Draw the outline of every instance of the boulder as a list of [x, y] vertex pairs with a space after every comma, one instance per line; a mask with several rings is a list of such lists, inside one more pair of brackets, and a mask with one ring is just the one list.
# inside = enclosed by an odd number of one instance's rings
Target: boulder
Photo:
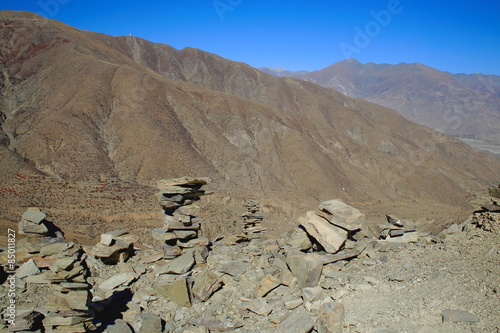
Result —
[[341, 248], [347, 239], [348, 233], [345, 229], [339, 227], [331, 224], [325, 219], [317, 215], [312, 211], [307, 212], [306, 217], [300, 217], [299, 222], [305, 229], [307, 233], [313, 237], [324, 248], [326, 252], [335, 253]]

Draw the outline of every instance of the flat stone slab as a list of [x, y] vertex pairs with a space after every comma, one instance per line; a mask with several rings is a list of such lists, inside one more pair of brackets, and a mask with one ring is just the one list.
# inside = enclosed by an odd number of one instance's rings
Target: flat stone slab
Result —
[[30, 259], [30, 260], [24, 263], [18, 270], [16, 274], [17, 278], [23, 278], [29, 276], [35, 275], [41, 272], [40, 271], [40, 270], [32, 259]]
[[183, 278], [176, 281], [172, 282], [168, 284], [160, 285], [153, 286], [153, 289], [157, 291], [160, 294], [170, 299], [178, 304], [182, 306], [189, 307], [191, 306], [191, 302], [186, 280], [187, 279]]
[[357, 209], [344, 203], [341, 199], [337, 199], [321, 202], [318, 208], [319, 210], [327, 213], [332, 216], [328, 220], [333, 224], [338, 226], [347, 230], [354, 230], [358, 229], [362, 227], [365, 221], [366, 217]]
[[293, 311], [292, 311], [286, 319], [277, 326], [276, 332], [297, 333], [309, 333], [314, 327], [314, 321], [309, 314], [303, 307], [300, 307]]
[[172, 260], [167, 262], [165, 265], [159, 266], [153, 271], [153, 275], [170, 274], [183, 274], [187, 272], [194, 266], [195, 262], [192, 252], [188, 252]]
[[473, 315], [467, 311], [461, 310], [455, 310], [447, 309], [442, 311], [442, 321], [445, 322], [451, 322], [455, 323], [460, 322], [471, 322], [469, 323], [477, 322], [477, 318]]
[[23, 213], [22, 217], [23, 219], [34, 223], [39, 224], [46, 218], [46, 214], [42, 212], [39, 208], [29, 208]]
[[116, 275], [106, 280], [102, 283], [99, 286], [100, 289], [107, 290], [113, 290], [122, 285], [127, 285], [135, 279], [135, 274], [131, 273], [121, 273], [123, 274]]

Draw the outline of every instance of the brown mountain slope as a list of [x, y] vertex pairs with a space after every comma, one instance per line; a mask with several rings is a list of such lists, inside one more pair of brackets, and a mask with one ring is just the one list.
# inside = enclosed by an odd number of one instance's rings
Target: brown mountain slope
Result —
[[408, 119], [430, 127], [447, 134], [472, 137], [500, 142], [500, 99], [498, 95], [498, 77], [485, 75], [455, 75], [439, 71], [430, 67], [418, 63], [410, 64], [404, 63], [396, 65], [378, 64], [370, 63], [362, 64], [352, 58], [334, 64], [324, 69], [300, 75], [293, 75], [293, 77], [313, 82], [334, 89], [352, 97], [358, 97], [394, 109]]
[[296, 208], [309, 207], [318, 200], [340, 197], [350, 202], [391, 206], [402, 202], [433, 203], [464, 207], [467, 191], [499, 178], [500, 157], [475, 150], [455, 140], [408, 121], [391, 110], [362, 100], [349, 98], [335, 91], [307, 82], [286, 78], [277, 78], [240, 63], [236, 63], [195, 49], [176, 50], [166, 45], [156, 44], [132, 37], [114, 37], [78, 30], [56, 21], [47, 21], [33, 14], [4, 11], [0, 13], [1, 106], [3, 142], [16, 157], [55, 177], [67, 180], [96, 180], [102, 175], [150, 185], [157, 179], [187, 175], [210, 176], [217, 191], [243, 197], [254, 196], [273, 204]]

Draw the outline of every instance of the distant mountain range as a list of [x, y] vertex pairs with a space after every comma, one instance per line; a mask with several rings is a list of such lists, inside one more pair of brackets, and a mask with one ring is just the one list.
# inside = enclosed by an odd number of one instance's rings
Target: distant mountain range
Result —
[[495, 75], [475, 74], [453, 74], [437, 70], [419, 63], [403, 63], [395, 65], [367, 63], [363, 64], [353, 59], [347, 59], [320, 70], [312, 72], [293, 72], [282, 69], [276, 70], [265, 68], [260, 69], [276, 76], [287, 76], [316, 83], [336, 90], [351, 97], [362, 98], [377, 104], [392, 108], [408, 119], [428, 126], [444, 133], [457, 136], [486, 140], [500, 143], [500, 77]]
[[[114, 178], [133, 183], [154, 184], [156, 180], [190, 175], [211, 177], [218, 192], [242, 197], [262, 199], [287, 207], [309, 206], [321, 199], [342, 198], [348, 202], [360, 201], [377, 209], [385, 204], [391, 207], [404, 201], [424, 207], [429, 204], [443, 204], [466, 208], [467, 190], [483, 188], [488, 182], [499, 180], [500, 156], [478, 151], [457, 140], [405, 119], [393, 110], [361, 99], [352, 98], [314, 83], [287, 77], [275, 77], [244, 64], [193, 48], [178, 49], [131, 36], [114, 37], [103, 34], [79, 30], [57, 21], [48, 20], [29, 12], [1, 11], [0, 19], [0, 177], [13, 178], [22, 164], [56, 178], [72, 181]], [[405, 95], [413, 81], [415, 98], [426, 100], [432, 89], [424, 84], [427, 76], [451, 77], [421, 65], [402, 65], [396, 69], [403, 76], [362, 76], [363, 68], [395, 68], [387, 65], [362, 65], [350, 60], [323, 71], [306, 74], [310, 80], [338, 82], [341, 91], [352, 95], [358, 85], [368, 87], [362, 95], [374, 98], [385, 90], [387, 97], [398, 96], [390, 90], [400, 86], [403, 101], [410, 97]], [[445, 90], [454, 88], [457, 81], [449, 77]], [[471, 90], [460, 84], [459, 96]], [[480, 92], [486, 102], [491, 96]], [[443, 99], [444, 94], [434, 90]]]

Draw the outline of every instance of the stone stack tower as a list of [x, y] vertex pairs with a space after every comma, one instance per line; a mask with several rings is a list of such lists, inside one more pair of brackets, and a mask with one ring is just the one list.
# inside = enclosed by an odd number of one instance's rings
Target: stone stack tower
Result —
[[201, 178], [183, 177], [181, 178], [162, 180], [158, 182], [159, 193], [157, 195], [163, 213], [165, 214], [163, 228], [154, 228], [152, 232], [154, 238], [166, 243], [167, 255], [174, 257], [181, 254], [183, 248], [190, 248], [208, 242], [206, 238], [198, 236], [201, 228], [201, 219], [196, 216], [200, 207], [194, 204], [203, 195], [210, 194], [200, 188], [210, 182], [210, 178]]
[[246, 212], [242, 214], [243, 222], [243, 232], [248, 239], [262, 238], [263, 233], [266, 229], [261, 226], [261, 223], [264, 217], [257, 214], [260, 212], [260, 203], [255, 200], [247, 200], [244, 205]]

